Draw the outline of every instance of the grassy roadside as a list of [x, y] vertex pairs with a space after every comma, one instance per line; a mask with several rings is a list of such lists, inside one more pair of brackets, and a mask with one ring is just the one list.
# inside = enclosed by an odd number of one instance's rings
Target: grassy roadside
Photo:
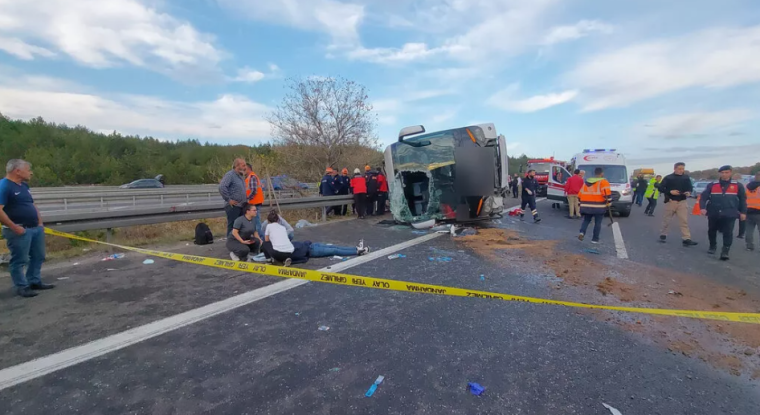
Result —
[[[226, 220], [222, 218], [214, 218], [210, 219], [174, 222], [151, 225], [136, 226], [114, 229], [112, 243], [138, 247], [177, 243], [182, 241], [193, 243], [195, 227], [200, 221], [208, 224], [215, 238], [224, 238], [226, 230]], [[47, 236], [46, 240], [47, 260], [54, 260], [71, 258], [94, 252], [106, 252], [109, 248], [103, 245]], [[316, 224], [321, 222], [321, 208], [313, 209], [289, 210], [282, 212], [285, 219], [293, 226], [302, 218]], [[76, 232], [81, 236], [96, 240], [105, 241], [106, 235], [105, 229], [93, 231]], [[7, 247], [4, 240], [0, 244], [0, 256], [8, 253]], [[263, 208], [261, 214], [265, 216], [269, 209]], [[329, 221], [339, 220], [334, 218]]]

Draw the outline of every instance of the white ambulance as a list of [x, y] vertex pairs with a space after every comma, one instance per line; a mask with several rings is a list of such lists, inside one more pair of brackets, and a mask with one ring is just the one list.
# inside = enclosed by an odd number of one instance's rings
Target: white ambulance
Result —
[[604, 177], [611, 183], [612, 197], [612, 210], [624, 218], [630, 215], [633, 203], [633, 191], [630, 182], [625, 157], [614, 149], [586, 149], [580, 153], [573, 157], [571, 161], [571, 168], [585, 171], [585, 178], [594, 177], [594, 171], [598, 166], [604, 169]]

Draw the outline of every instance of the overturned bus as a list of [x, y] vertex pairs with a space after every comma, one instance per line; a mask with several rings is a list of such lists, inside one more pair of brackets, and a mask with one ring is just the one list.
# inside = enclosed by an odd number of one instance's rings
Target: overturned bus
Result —
[[401, 130], [397, 141], [386, 148], [384, 155], [386, 172], [389, 184], [390, 210], [397, 222], [411, 223], [433, 219], [444, 221], [466, 222], [487, 219], [503, 212], [503, 196], [508, 190], [508, 162], [505, 137], [497, 134], [494, 124], [489, 123], [424, 134], [426, 129], [421, 125], [408, 127]]

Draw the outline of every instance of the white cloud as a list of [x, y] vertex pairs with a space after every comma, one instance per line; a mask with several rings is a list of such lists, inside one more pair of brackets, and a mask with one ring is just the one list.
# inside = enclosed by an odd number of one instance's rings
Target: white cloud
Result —
[[54, 57], [56, 54], [47, 49], [42, 47], [31, 45], [17, 38], [5, 37], [0, 36], [0, 49], [23, 60], [33, 60], [36, 55], [49, 58]]
[[54, 50], [58, 51], [87, 66], [98, 68], [110, 67], [126, 63], [136, 66], [149, 68], [161, 72], [169, 72], [179, 76], [197, 72], [207, 73], [216, 71], [216, 66], [224, 54], [214, 46], [212, 36], [199, 32], [190, 24], [148, 6], [137, 0], [76, 0], [38, 0], [32, 1], [0, 0], [0, 34], [14, 38], [10, 48], [6, 45], [3, 49], [23, 59], [32, 59], [36, 56], [51, 57]]
[[[108, 96], [95, 93], [54, 78], [34, 77], [3, 78], [0, 82], [0, 107], [4, 115], [13, 118], [27, 119], [40, 116], [49, 121], [85, 126], [96, 131], [110, 131], [117, 130], [127, 134], [151, 135], [155, 137], [167, 139], [182, 139], [193, 138], [226, 141], [258, 140], [269, 136], [270, 127], [264, 116], [268, 110], [266, 106], [252, 101], [245, 96], [226, 94], [209, 101], [188, 102], [167, 100], [159, 97], [139, 95], [118, 95]], [[68, 85], [67, 90], [44, 87], [44, 85]]]
[[660, 138], [680, 138], [698, 135], [713, 135], [721, 133], [729, 133], [731, 129], [738, 127], [745, 121], [758, 117], [758, 114], [745, 109], [730, 109], [721, 111], [707, 112], [696, 112], [676, 114], [669, 115], [653, 119], [646, 123], [643, 131], [650, 136]]
[[357, 45], [359, 39], [357, 29], [364, 16], [364, 6], [332, 0], [217, 0], [223, 7], [244, 15], [249, 18], [271, 24], [277, 24], [293, 27], [300, 30], [322, 32], [326, 33], [331, 37], [332, 47], [343, 47]]
[[580, 98], [587, 112], [612, 107], [619, 107], [678, 90], [697, 87], [710, 88], [724, 88], [751, 83], [760, 82], [760, 25], [742, 28], [716, 28], [681, 37], [637, 44], [588, 57], [580, 65], [565, 76], [565, 82], [581, 90]]
[[238, 70], [238, 75], [230, 80], [237, 82], [250, 83], [255, 83], [265, 78], [265, 74], [259, 71], [255, 70], [246, 67]]
[[348, 52], [347, 55], [350, 59], [367, 61], [377, 63], [402, 63], [420, 59], [436, 54], [444, 53], [446, 48], [429, 49], [425, 43], [406, 43], [400, 48], [373, 48], [369, 49], [360, 46]]
[[575, 40], [595, 33], [604, 34], [612, 33], [613, 29], [611, 25], [595, 20], [582, 20], [573, 25], [555, 27], [545, 36], [543, 44], [550, 45]]
[[509, 111], [528, 113], [542, 110], [571, 101], [577, 96], [578, 92], [575, 90], [569, 90], [558, 93], [554, 93], [538, 95], [523, 99], [515, 99], [515, 95], [519, 90], [519, 84], [513, 84], [491, 96], [487, 101], [488, 104], [501, 109]]

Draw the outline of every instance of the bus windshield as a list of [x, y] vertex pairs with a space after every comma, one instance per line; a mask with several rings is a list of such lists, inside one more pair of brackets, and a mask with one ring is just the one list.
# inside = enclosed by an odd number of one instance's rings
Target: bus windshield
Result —
[[581, 165], [576, 168], [585, 171], [585, 179], [595, 177], [594, 171], [597, 167], [601, 167], [604, 171], [604, 177], [612, 184], [624, 184], [628, 182], [628, 178], [626, 166], [620, 165]]

